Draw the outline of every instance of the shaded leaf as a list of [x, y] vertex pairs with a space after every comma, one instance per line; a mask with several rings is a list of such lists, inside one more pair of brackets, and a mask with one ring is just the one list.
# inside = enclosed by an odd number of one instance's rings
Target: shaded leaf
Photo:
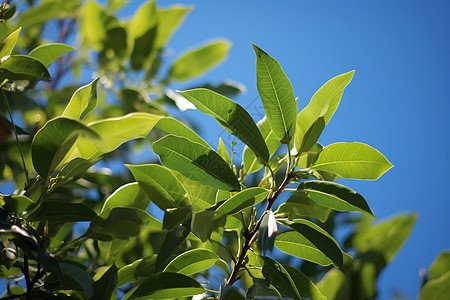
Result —
[[62, 116], [69, 117], [74, 119], [81, 120], [88, 114], [96, 108], [97, 102], [97, 88], [98, 78], [86, 85], [79, 88], [73, 95], [71, 99], [63, 112]]
[[94, 282], [92, 286], [94, 291], [94, 294], [91, 299], [94, 300], [110, 300], [114, 292], [118, 282], [118, 269], [114, 263], [102, 276], [101, 278]]
[[58, 117], [47, 122], [35, 135], [32, 144], [32, 158], [35, 169], [41, 176], [46, 177], [53, 171], [64, 158], [81, 134], [94, 139], [99, 138], [99, 135], [93, 130], [82, 123], [73, 119]]
[[293, 279], [289, 273], [284, 267], [283, 265], [263, 255], [264, 265], [262, 271], [265, 279], [275, 286], [280, 292], [286, 295], [295, 299], [300, 300], [301, 298], [299, 291]]
[[308, 277], [299, 270], [289, 265], [283, 264], [283, 266], [288, 273], [291, 277], [301, 296], [309, 299], [316, 300], [327, 300], [327, 299], [314, 284]]
[[159, 272], [163, 270], [167, 264], [170, 258], [174, 252], [184, 241], [190, 232], [190, 228], [189, 228], [182, 223], [172, 230], [168, 232], [162, 245], [159, 253], [156, 259], [155, 266], [155, 272]]
[[316, 285], [322, 293], [322, 294], [326, 296], [328, 300], [334, 300], [351, 299], [351, 283], [349, 278], [344, 274], [340, 271], [336, 269], [332, 269], [327, 272], [320, 282]]
[[162, 164], [171, 169], [179, 172], [190, 179], [199, 181], [203, 184], [212, 186], [219, 189], [230, 190], [240, 190], [240, 185], [233, 171], [227, 163], [211, 148], [192, 141], [186, 138], [172, 135], [169, 135], [153, 143], [153, 151], [160, 156]]
[[226, 57], [231, 46], [229, 42], [221, 40], [223, 41], [212, 42], [192, 50], [184, 54], [175, 60], [169, 72], [168, 79], [176, 81], [186, 81], [203, 74], [223, 61]]
[[180, 297], [186, 297], [204, 293], [205, 290], [198, 282], [191, 278], [181, 274], [164, 272], [165, 273], [157, 273], [152, 275], [143, 281], [131, 295], [128, 299], [164, 299]]
[[364, 198], [359, 194], [347, 187], [333, 182], [317, 181], [310, 181], [306, 182], [303, 182], [298, 185], [298, 190], [305, 192], [308, 198], [323, 206], [331, 208], [338, 211], [352, 211], [361, 212], [373, 217], [374, 216]]
[[285, 216], [290, 220], [297, 219], [301, 217], [310, 217], [318, 219], [322, 222], [326, 221], [331, 211], [329, 208], [320, 205], [308, 198], [305, 193], [301, 192], [297, 192], [292, 194], [287, 201], [279, 206], [275, 214]]
[[296, 127], [295, 146], [298, 152], [301, 153], [309, 150], [312, 145], [316, 142], [323, 129], [328, 123], [338, 106], [344, 90], [353, 78], [354, 71], [353, 71], [337, 76], [325, 83], [313, 96], [310, 102], [298, 115], [296, 121]]
[[72, 264], [63, 262], [61, 263], [60, 264], [61, 268], [64, 275], [69, 277], [75, 281], [79, 286], [86, 294], [89, 299], [93, 296], [94, 292], [92, 285], [94, 281], [90, 275], [80, 268]]
[[9, 212], [19, 213], [27, 210], [27, 208], [31, 206], [31, 205], [35, 203], [29, 198], [25, 196], [21, 195], [2, 195], [4, 196], [0, 196], [0, 206], [2, 206]]
[[336, 143], [325, 147], [319, 154], [315, 162], [310, 167], [310, 168], [334, 173], [343, 178], [364, 179], [375, 180], [388, 170], [393, 166], [379, 151], [365, 144], [357, 142], [344, 142], [340, 143]]
[[217, 260], [219, 260], [218, 256], [213, 251], [206, 249], [193, 249], [188, 251], [181, 254], [175, 258], [165, 267], [164, 272], [173, 272], [182, 274], [187, 275], [192, 275], [201, 271], [208, 269], [215, 264]]
[[28, 220], [33, 221], [48, 220], [57, 223], [73, 222], [90, 221], [94, 219], [98, 215], [90, 207], [85, 204], [81, 203], [74, 203], [58, 201], [45, 201], [40, 205], [39, 209], [33, 212], [28, 218]]
[[240, 211], [244, 208], [251, 206], [264, 200], [269, 192], [268, 190], [263, 188], [257, 187], [253, 187], [240, 191], [224, 202], [215, 210], [214, 219], [217, 219], [225, 215], [230, 215]]
[[245, 298], [244, 294], [240, 288], [234, 286], [228, 285], [224, 285], [226, 286], [221, 287], [219, 300], [245, 300]]
[[195, 89], [182, 92], [179, 92], [180, 94], [195, 105], [197, 109], [206, 114], [213, 116], [223, 128], [240, 139], [243, 142], [255, 153], [262, 163], [267, 165], [269, 154], [267, 147], [260, 131], [247, 111], [238, 104], [231, 100], [210, 90], [204, 89]]
[[45, 44], [35, 48], [28, 55], [37, 59], [43, 63], [45, 67], [49, 67], [53, 62], [61, 56], [71, 51], [76, 49], [66, 44], [58, 43], [53, 43], [49, 44]]
[[295, 124], [297, 112], [297, 106], [292, 86], [289, 80], [283, 71], [279, 63], [273, 58], [257, 46], [253, 44], [256, 56], [257, 87], [269, 122], [276, 138], [284, 143], [289, 143], [294, 136], [295, 130]]

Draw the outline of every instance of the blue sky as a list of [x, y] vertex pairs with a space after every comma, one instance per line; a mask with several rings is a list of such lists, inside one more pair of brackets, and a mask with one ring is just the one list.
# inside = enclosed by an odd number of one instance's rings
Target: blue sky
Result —
[[[231, 79], [245, 84], [248, 92], [235, 100], [248, 109], [258, 121], [262, 106], [259, 101], [251, 102], [257, 96], [254, 53], [251, 45], [252, 41], [279, 61], [292, 84], [301, 107], [305, 106], [315, 91], [328, 80], [337, 75], [355, 69], [355, 77], [345, 91], [340, 106], [319, 141], [325, 145], [340, 141], [358, 141], [366, 143], [380, 150], [395, 166], [376, 182], [348, 180], [340, 181], [363, 194], [378, 219], [383, 219], [401, 212], [417, 212], [419, 216], [411, 236], [391, 264], [382, 274], [379, 286], [382, 293], [378, 299], [388, 299], [393, 289], [400, 289], [407, 297], [416, 298], [419, 283], [419, 269], [428, 267], [439, 252], [450, 247], [449, 197], [445, 190], [450, 164], [448, 112], [450, 107], [447, 88], [450, 82], [450, 1], [300, 1], [239, 0], [221, 1], [160, 1], [158, 5], [163, 7], [176, 3], [196, 5], [170, 43], [178, 55], [188, 48], [218, 37], [226, 38], [233, 43], [228, 59], [220, 66], [199, 79], [196, 83], [219, 82], [223, 79]], [[185, 112], [186, 118], [194, 119], [204, 127], [200, 134], [213, 145], [217, 145], [219, 133], [224, 131], [211, 118], [195, 111]], [[141, 1], [130, 1], [130, 11], [138, 6]], [[180, 83], [172, 88], [181, 89], [189, 87]], [[223, 132], [223, 139], [232, 140]]]

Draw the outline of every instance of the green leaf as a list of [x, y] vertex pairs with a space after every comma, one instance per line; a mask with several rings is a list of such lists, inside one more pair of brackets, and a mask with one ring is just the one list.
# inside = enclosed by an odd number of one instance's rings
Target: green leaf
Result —
[[32, 200], [25, 196], [19, 195], [1, 195], [0, 198], [0, 206], [2, 206], [9, 212], [20, 213], [27, 210], [34, 202]]
[[69, 117], [74, 119], [81, 120], [88, 114], [96, 108], [97, 102], [97, 88], [98, 78], [87, 85], [80, 87], [73, 95], [71, 99], [63, 112], [62, 116]]
[[183, 274], [189, 276], [204, 270], [208, 269], [214, 265], [219, 258], [215, 253], [210, 250], [206, 249], [193, 249], [188, 251], [181, 254], [175, 258], [165, 267], [164, 272], [171, 272]]
[[305, 193], [301, 192], [296, 192], [291, 195], [287, 201], [279, 206], [275, 214], [284, 216], [291, 220], [297, 219], [303, 217], [310, 217], [318, 219], [322, 222], [326, 221], [331, 211], [329, 208], [323, 206], [318, 204], [307, 197]]
[[53, 62], [61, 56], [71, 51], [76, 49], [66, 44], [58, 43], [50, 43], [52, 44], [47, 44], [37, 47], [30, 52], [28, 55], [37, 59], [43, 63], [45, 67], [49, 67]]
[[[280, 142], [275, 135], [272, 129], [266, 116], [256, 124], [260, 131], [265, 143], [267, 146], [269, 153], [269, 158], [273, 156], [273, 155], [280, 146]], [[259, 163], [257, 158], [254, 152], [246, 145], [243, 152], [243, 156], [244, 170], [246, 174], [251, 174], [249, 173], [255, 172], [261, 169], [263, 165]]]
[[244, 300], [246, 299], [241, 289], [237, 287], [229, 285], [224, 285], [226, 286], [221, 287], [220, 292], [220, 296], [219, 300]]
[[219, 141], [217, 153], [223, 158], [225, 162], [227, 162], [230, 167], [232, 167], [232, 162], [227, 150], [225, 146], [221, 137], [219, 137]]
[[225, 215], [230, 215], [240, 211], [242, 209], [251, 206], [260, 202], [265, 199], [269, 192], [268, 190], [263, 188], [257, 187], [252, 187], [254, 188], [249, 188], [241, 191], [230, 198], [224, 202], [215, 210], [214, 219], [217, 219]]
[[264, 265], [262, 269], [262, 272], [266, 280], [270, 282], [281, 292], [286, 295], [295, 299], [300, 300], [301, 298], [299, 291], [293, 279], [289, 273], [284, 267], [283, 265], [263, 255]]
[[161, 273], [157, 273], [152, 275], [143, 281], [132, 294], [128, 299], [137, 299], [141, 300], [148, 299], [163, 299], [194, 296], [195, 295], [204, 293], [205, 289], [195, 280], [182, 274], [165, 272]]
[[5, 39], [0, 46], [0, 59], [1, 59], [6, 56], [11, 55], [17, 42], [19, 36], [20, 30], [21, 32], [22, 27], [20, 27], [12, 33], [6, 38]]
[[47, 122], [35, 135], [32, 144], [32, 158], [35, 169], [44, 178], [50, 175], [58, 165], [64, 158], [81, 134], [92, 139], [99, 138], [99, 135], [92, 129], [80, 122], [76, 120], [63, 117], [58, 117]]
[[33, 87], [39, 80], [50, 81], [51, 79], [50, 74], [45, 66], [38, 60], [29, 56], [21, 55], [11, 55], [1, 58], [0, 65], [0, 80], [2, 83], [5, 79], [9, 80], [1, 86], [6, 90], [22, 92], [29, 88]]
[[145, 211], [150, 203], [150, 199], [146, 195], [137, 182], [132, 182], [134, 183], [129, 183], [122, 186], [112, 193], [105, 201], [102, 208], [101, 212], [116, 207], [136, 207]]
[[429, 275], [430, 279], [436, 279], [440, 277], [445, 274], [449, 269], [450, 271], [450, 251], [447, 250], [442, 252], [439, 255], [432, 264], [429, 270]]
[[327, 299], [314, 284], [308, 277], [299, 270], [289, 265], [283, 264], [283, 266], [288, 273], [291, 277], [301, 296], [309, 299], [316, 300], [327, 300]]
[[174, 62], [169, 72], [168, 79], [175, 81], [186, 81], [203, 74], [223, 61], [226, 57], [231, 46], [229, 42], [224, 40], [220, 41], [212, 42], [190, 51], [184, 54]]
[[172, 134], [184, 137], [194, 142], [199, 143], [207, 147], [210, 147], [206, 142], [191, 129], [179, 121], [173, 118], [169, 117], [165, 117], [160, 119], [155, 127], [160, 130], [168, 134]]
[[85, 272], [85, 271], [78, 267], [72, 264], [61, 262], [60, 266], [64, 275], [69, 277], [75, 281], [86, 294], [89, 299], [93, 296], [94, 292], [92, 285], [94, 282], [91, 276]]
[[31, 27], [31, 26], [45, 22], [51, 19], [62, 19], [68, 17], [72, 17], [78, 12], [77, 10], [80, 4], [80, 0], [69, 0], [65, 1], [53, 0], [45, 0], [47, 1], [42, 1], [37, 5], [28, 8], [23, 12], [20, 15], [18, 22], [23, 28]]
[[211, 208], [204, 211], [192, 214], [191, 229], [194, 234], [199, 237], [202, 242], [206, 242], [211, 236], [213, 232], [218, 230], [221, 227], [225, 226], [226, 222], [226, 217], [214, 219], [214, 210], [215, 209]]
[[343, 142], [341, 143], [336, 143], [325, 147], [319, 154], [315, 162], [311, 165], [311, 169], [321, 170], [333, 173], [343, 178], [377, 180], [379, 177], [393, 166], [379, 151], [365, 144], [357, 142]]
[[337, 76], [325, 83], [313, 96], [310, 102], [298, 115], [296, 121], [296, 127], [295, 146], [298, 152], [301, 153], [309, 150], [318, 139], [323, 129], [328, 123], [338, 106], [344, 90], [353, 78], [354, 71], [352, 71], [347, 73]]
[[253, 279], [253, 285], [249, 288], [248, 289], [246, 295], [247, 299], [263, 299], [266, 297], [272, 299], [282, 299], [282, 297], [278, 291], [271, 285], [268, 285], [268, 284], [265, 279], [257, 278], [256, 277], [251, 279]]
[[183, 185], [175, 175], [173, 171], [163, 166], [152, 164], [146, 165], [136, 165], [138, 166], [127, 165], [134, 177], [149, 199], [159, 207], [160, 209], [165, 210], [172, 208], [184, 207], [190, 205], [191, 203], [186, 190]]
[[327, 272], [323, 278], [317, 285], [320, 291], [326, 296], [328, 300], [334, 300], [351, 299], [351, 291], [352, 289], [350, 280], [345, 274], [340, 271], [336, 269], [332, 269]]
[[94, 291], [94, 294], [91, 299], [94, 300], [110, 300], [113, 294], [118, 283], [118, 269], [114, 263], [102, 276], [101, 278], [94, 282], [92, 286]]
[[119, 287], [125, 284], [132, 282], [137, 281], [139, 276], [148, 276], [154, 273], [148, 270], [154, 268], [155, 258], [156, 260], [156, 255], [151, 255], [153, 256], [146, 257], [142, 259], [139, 259], [130, 264], [123, 267], [118, 271], [118, 282], [117, 286]]
[[283, 71], [279, 63], [273, 58], [254, 44], [253, 45], [256, 55], [257, 87], [269, 122], [276, 138], [283, 143], [289, 143], [294, 136], [295, 130], [295, 124], [297, 112], [297, 106], [292, 86], [289, 80]]
[[117, 19], [114, 17], [106, 14], [102, 7], [93, 1], [87, 1], [83, 7], [81, 13], [81, 30], [80, 30], [83, 42], [88, 45], [99, 51], [104, 50], [105, 43], [108, 37], [107, 31], [110, 29], [120, 25]]
[[327, 266], [334, 263], [337, 266], [342, 266], [343, 262], [343, 255], [336, 241], [324, 230], [317, 225], [307, 220], [298, 219], [287, 225], [296, 231], [291, 231], [285, 232], [277, 236], [275, 242], [275, 246], [280, 250], [288, 254], [316, 263], [323, 266]]
[[323, 146], [321, 144], [317, 143], [311, 147], [308, 151], [304, 152], [302, 152], [299, 158], [298, 158], [296, 166], [299, 168], [306, 169], [304, 168], [309, 168], [311, 165], [315, 160], [318, 154], [319, 153], [323, 150]]
[[99, 161], [97, 160], [88, 160], [80, 158], [75, 158], [69, 162], [62, 167], [60, 172], [58, 173], [56, 182], [54, 187], [67, 184], [78, 179], [93, 165]]
[[129, 40], [130, 41], [129, 45], [133, 45], [135, 39], [139, 38], [145, 35], [148, 31], [156, 26], [158, 21], [157, 16], [155, 1], [148, 1], [148, 2], [139, 7], [128, 25], [127, 31]]
[[195, 105], [197, 109], [206, 114], [213, 116], [224, 129], [237, 137], [249, 147], [257, 156], [266, 166], [269, 158], [269, 153], [266, 145], [260, 131], [247, 111], [238, 104], [231, 100], [210, 90], [204, 89], [195, 89], [182, 92], [179, 92], [180, 94]]
[[39, 209], [33, 212], [28, 218], [31, 221], [35, 221], [46, 220], [51, 221], [56, 223], [75, 222], [87, 221], [91, 221], [98, 215], [90, 207], [85, 204], [81, 203], [76, 203], [57, 201], [45, 201], [40, 205]]
[[352, 211], [361, 212], [370, 216], [374, 217], [374, 216], [364, 198], [359, 194], [347, 187], [336, 183], [323, 181], [306, 181], [308, 182], [303, 182], [298, 185], [298, 190], [305, 192], [310, 199], [323, 206], [331, 208], [338, 211]]
[[158, 24], [157, 31], [156, 40], [154, 44], [156, 49], [160, 49], [165, 47], [173, 34], [178, 28], [181, 24], [185, 18], [186, 14], [192, 10], [192, 7], [185, 7], [176, 5], [171, 7], [167, 9], [157, 9]]
[[169, 135], [153, 143], [153, 151], [160, 156], [162, 164], [171, 169], [179, 172], [190, 179], [198, 181], [205, 185], [209, 185], [216, 188], [226, 190], [240, 190], [240, 185], [233, 171], [227, 163], [211, 148], [192, 141], [186, 138], [172, 135]]
[[158, 272], [162, 271], [164, 269], [175, 250], [183, 243], [190, 232], [189, 228], [182, 223], [172, 230], [168, 232], [162, 245], [159, 253], [156, 259], [155, 266], [155, 271]]
[[209, 208], [216, 203], [216, 194], [218, 193], [218, 189], [209, 186], [203, 185], [197, 181], [191, 180], [177, 172], [173, 172], [178, 179], [183, 185], [188, 193], [190, 199], [191, 199], [193, 211], [198, 212], [202, 211]]
[[418, 300], [444, 300], [448, 299], [448, 295], [450, 294], [450, 271], [449, 271], [437, 279], [429, 280], [423, 287], [420, 295]]

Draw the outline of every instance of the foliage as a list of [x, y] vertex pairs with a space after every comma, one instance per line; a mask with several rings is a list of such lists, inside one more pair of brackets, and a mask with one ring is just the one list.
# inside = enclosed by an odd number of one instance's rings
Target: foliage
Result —
[[[231, 299], [248, 298], [373, 299], [376, 295], [376, 279], [408, 237], [416, 215], [402, 215], [372, 224], [373, 213], [362, 195], [335, 181], [339, 177], [374, 181], [393, 166], [378, 150], [362, 143], [346, 142], [323, 146], [317, 141], [339, 104], [345, 88], [354, 76], [353, 71], [335, 77], [322, 86], [303, 110], [298, 113], [293, 87], [277, 61], [255, 44], [257, 84], [266, 116], [257, 123], [243, 107], [229, 98], [240, 92], [238, 87], [226, 84], [201, 86], [175, 93], [168, 88], [171, 83], [190, 80], [214, 67], [226, 57], [230, 45], [224, 41], [210, 43], [182, 55], [164, 70], [164, 48], [190, 8], [176, 6], [168, 9], [159, 9], [153, 0], [143, 5], [127, 23], [120, 20], [114, 14], [126, 1], [110, 1], [103, 7], [92, 1], [66, 1], [60, 6], [56, 0], [47, 0], [34, 5], [17, 15], [14, 8], [5, 2], [0, 13], [6, 22], [1, 32], [5, 38], [0, 47], [0, 63], [2, 116], [1, 179], [13, 181], [17, 191], [0, 197], [1, 277], [6, 280], [5, 297], [103, 299], [122, 297], [126, 299], [163, 299], [192, 297]], [[166, 111], [167, 105], [175, 105], [182, 109], [195, 106], [199, 111], [211, 116], [227, 131], [245, 144], [241, 165], [236, 167], [234, 151], [230, 157], [221, 139], [217, 151], [202, 139], [196, 132]], [[81, 87], [63, 86], [63, 75], [70, 70], [75, 77], [85, 67], [96, 63], [99, 77]], [[423, 293], [433, 293], [446, 278], [438, 267], [433, 267]], [[143, 144], [149, 142], [160, 163], [147, 157], [145, 162], [137, 163], [131, 158]], [[60, 29], [57, 43], [42, 43], [42, 28], [56, 22]], [[341, 224], [355, 224], [348, 238], [340, 245], [332, 235]], [[126, 166], [129, 172], [108, 175], [101, 167], [113, 162]], [[79, 23], [80, 51], [64, 44]], [[361, 212], [364, 216], [357, 220], [341, 212]], [[68, 9], [77, 12], [75, 19], [67, 15]]]

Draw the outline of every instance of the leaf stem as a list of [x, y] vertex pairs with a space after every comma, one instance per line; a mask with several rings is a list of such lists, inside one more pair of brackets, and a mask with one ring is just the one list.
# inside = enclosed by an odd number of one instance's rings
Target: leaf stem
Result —
[[12, 115], [10, 107], [5, 93], [2, 87], [3, 83], [2, 85], [1, 83], [0, 88], [2, 92], [2, 95], [6, 105], [7, 109], [11, 122], [15, 136], [17, 145], [18, 147], [22, 162], [25, 175], [27, 184], [26, 188], [30, 186], [30, 183], [28, 173], [26, 166], [22, 149], [19, 140], [15, 124]]

